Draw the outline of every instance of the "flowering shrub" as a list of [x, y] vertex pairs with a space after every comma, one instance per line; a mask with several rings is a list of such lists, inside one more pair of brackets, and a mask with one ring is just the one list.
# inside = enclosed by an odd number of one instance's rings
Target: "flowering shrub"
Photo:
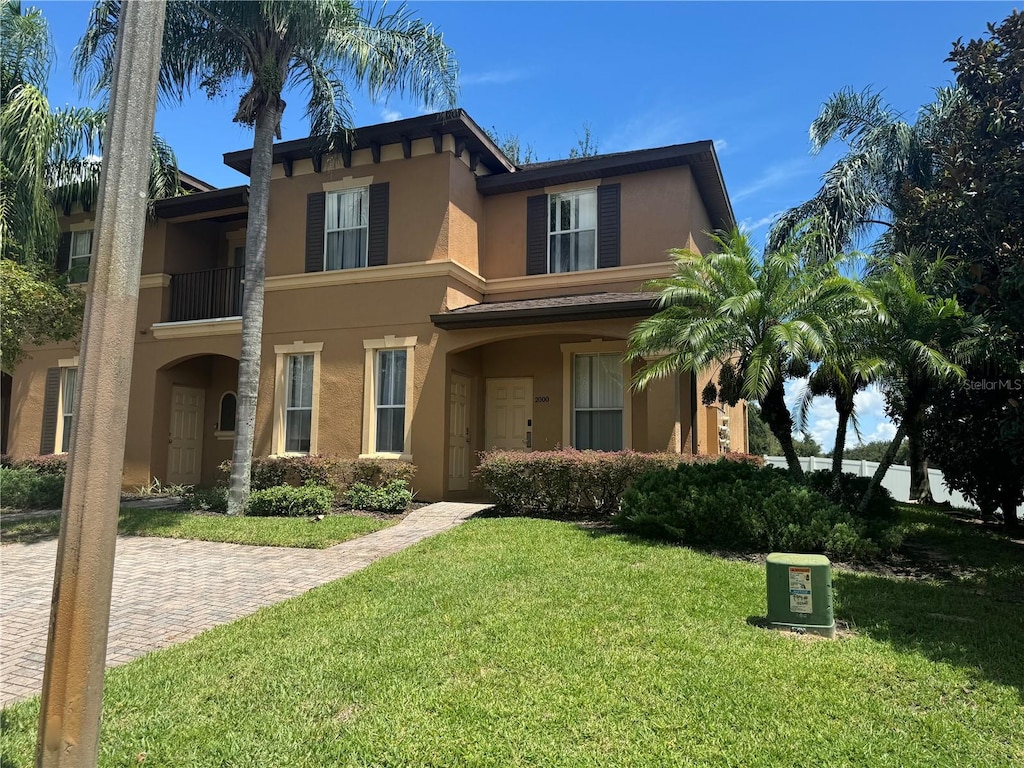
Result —
[[[303, 456], [262, 457], [252, 461], [252, 490], [256, 491], [284, 485], [301, 486], [309, 482], [330, 488], [337, 500], [343, 500], [347, 491], [356, 483], [363, 483], [374, 488], [383, 487], [398, 479], [410, 484], [416, 473], [416, 467], [409, 463], [391, 459], [344, 459], [328, 456], [313, 455]], [[226, 461], [219, 466], [226, 479], [230, 473], [230, 461]]]
[[[714, 457], [661, 453], [577, 451], [573, 448], [558, 451], [525, 453], [519, 452], [495, 451], [484, 453], [474, 474], [494, 499], [499, 510], [508, 513], [544, 513], [558, 515], [609, 515], [617, 511], [623, 494], [637, 479], [653, 470], [671, 468], [683, 463], [716, 461]], [[726, 455], [723, 460], [763, 465], [763, 457], [739, 453]]]

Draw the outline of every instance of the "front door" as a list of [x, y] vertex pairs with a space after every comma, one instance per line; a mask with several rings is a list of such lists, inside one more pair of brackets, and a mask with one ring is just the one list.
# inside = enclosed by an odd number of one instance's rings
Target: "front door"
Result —
[[200, 483], [205, 399], [205, 390], [174, 385], [172, 392], [167, 483], [172, 484], [195, 485]]
[[532, 407], [533, 403], [532, 378], [503, 379], [487, 379], [486, 384], [485, 411], [485, 450], [497, 449], [517, 451], [532, 451], [533, 420]]
[[450, 411], [448, 444], [449, 450], [449, 477], [448, 488], [452, 491], [463, 491], [468, 489], [470, 438], [469, 419], [470, 379], [462, 375], [453, 373], [451, 377], [450, 394]]

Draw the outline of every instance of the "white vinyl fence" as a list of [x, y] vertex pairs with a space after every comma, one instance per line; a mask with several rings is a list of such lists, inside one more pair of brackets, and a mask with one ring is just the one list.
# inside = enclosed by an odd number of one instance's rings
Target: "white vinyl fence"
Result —
[[[910, 466], [893, 464], [889, 468], [881, 483], [897, 501], [909, 501], [910, 479]], [[978, 508], [956, 491], [951, 491], [946, 487], [941, 470], [929, 469], [929, 478], [932, 495], [937, 503], [949, 502], [954, 507], [976, 509]], [[843, 460], [843, 471], [862, 477], [872, 477], [879, 463], [859, 460]], [[801, 463], [805, 471], [830, 470], [832, 465], [832, 459], [824, 457], [801, 457]], [[769, 465], [784, 468], [788, 467], [785, 458], [780, 456], [769, 456], [765, 458]], [[1024, 504], [1018, 510], [1018, 514], [1024, 513]]]

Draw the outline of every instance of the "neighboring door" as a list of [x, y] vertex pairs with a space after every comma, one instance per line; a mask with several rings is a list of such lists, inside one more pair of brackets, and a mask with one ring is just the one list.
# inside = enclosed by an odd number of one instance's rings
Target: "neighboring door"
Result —
[[454, 372], [451, 377], [450, 396], [449, 439], [449, 477], [448, 488], [452, 491], [463, 491], [468, 489], [470, 441], [469, 419], [470, 379]]
[[485, 409], [485, 449], [489, 450], [494, 448], [517, 451], [532, 451], [533, 416], [532, 411], [533, 400], [532, 387], [532, 378], [503, 379], [487, 379], [486, 384]]
[[194, 485], [199, 484], [201, 479], [201, 470], [205, 393], [203, 389], [174, 386], [172, 391], [167, 482], [171, 484]]

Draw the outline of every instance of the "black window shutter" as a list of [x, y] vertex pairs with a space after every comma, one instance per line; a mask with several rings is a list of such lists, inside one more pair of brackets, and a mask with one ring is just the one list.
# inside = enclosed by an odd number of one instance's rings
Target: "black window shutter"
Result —
[[598, 187], [598, 253], [597, 264], [598, 268], [616, 267], [621, 265], [620, 247], [621, 235], [620, 196], [621, 184], [607, 184]]
[[60, 235], [56, 260], [56, 270], [59, 275], [67, 272], [69, 268], [70, 255], [72, 235], [69, 231]]
[[305, 268], [305, 272], [319, 272], [324, 270], [325, 207], [326, 192], [308, 193], [307, 200], [307, 222]]
[[547, 257], [548, 223], [547, 219], [548, 195], [537, 195], [527, 198], [526, 273], [531, 275], [536, 274], [545, 274], [548, 270]]
[[40, 447], [39, 451], [41, 455], [53, 454], [55, 449], [58, 419], [57, 412], [61, 380], [59, 368], [54, 367], [47, 370], [44, 393], [44, 403]]
[[387, 264], [388, 250], [389, 202], [389, 183], [370, 184], [369, 191], [368, 233], [367, 266], [381, 266]]

